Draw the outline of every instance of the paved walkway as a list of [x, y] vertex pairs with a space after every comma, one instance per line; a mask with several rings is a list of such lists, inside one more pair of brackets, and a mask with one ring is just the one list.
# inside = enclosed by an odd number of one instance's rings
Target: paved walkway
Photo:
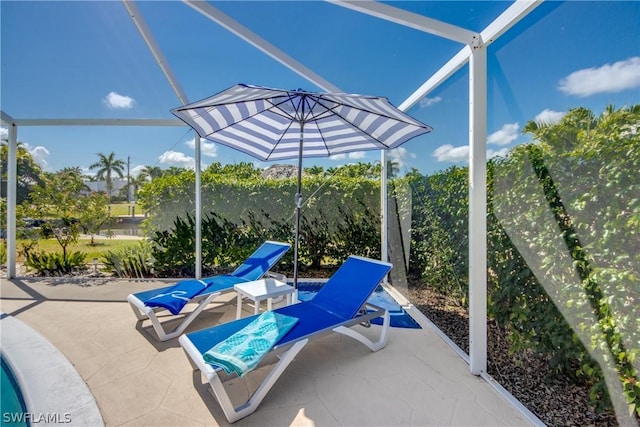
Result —
[[[523, 426], [532, 424], [487, 382], [469, 373], [468, 365], [429, 328], [417, 329], [391, 328], [388, 347], [374, 354], [359, 343], [337, 333], [313, 342], [305, 348], [278, 381], [256, 413], [234, 424], [240, 426], [481, 426]], [[106, 426], [227, 426], [223, 413], [200, 379], [199, 373], [194, 375], [188, 360], [176, 340], [160, 343], [153, 338], [146, 324], [136, 326], [136, 320], [125, 298], [129, 293], [165, 284], [157, 281], [126, 281], [95, 279], [31, 279], [11, 280], [2, 279], [0, 309], [32, 327], [53, 343], [72, 363], [93, 394]], [[232, 319], [235, 315], [234, 295], [230, 294], [223, 304], [204, 311], [189, 330], [195, 330]], [[234, 395], [243, 395], [256, 386], [256, 379], [265, 373], [259, 369], [240, 379], [234, 379], [228, 384]]]

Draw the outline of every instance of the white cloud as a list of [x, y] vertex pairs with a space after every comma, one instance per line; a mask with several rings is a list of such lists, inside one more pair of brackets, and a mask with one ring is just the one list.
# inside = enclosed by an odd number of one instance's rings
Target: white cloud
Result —
[[33, 148], [28, 148], [28, 150], [32, 156], [35, 162], [42, 166], [44, 169], [48, 164], [47, 160], [50, 154], [47, 148], [42, 146], [38, 146]]
[[134, 102], [135, 102], [133, 98], [127, 96], [121, 95], [115, 92], [111, 92], [105, 97], [104, 101], [109, 108], [118, 109], [129, 109], [133, 107]]
[[506, 145], [516, 140], [518, 136], [519, 124], [517, 123], [512, 123], [510, 124], [506, 124], [499, 130], [489, 135], [487, 139], [487, 143], [491, 144], [500, 145]]
[[184, 167], [194, 167], [195, 159], [182, 153], [174, 151], [167, 151], [159, 156], [159, 162], [163, 164], [178, 164]]
[[[212, 142], [201, 138], [201, 152], [202, 156], [211, 157], [217, 157], [218, 153], [217, 152], [217, 146]], [[193, 150], [195, 150], [195, 138], [190, 140], [185, 143], [187, 146]]]
[[132, 174], [130, 175], [137, 177], [142, 171], [142, 170], [146, 168], [146, 166], [144, 165], [139, 165], [132, 167], [130, 173]]
[[[433, 154], [438, 162], [468, 163], [469, 153], [469, 146], [465, 145], [456, 147], [450, 144], [447, 144], [437, 147]], [[520, 126], [518, 123], [503, 124], [501, 129], [493, 133], [487, 137], [487, 143], [502, 146], [512, 143], [518, 138]], [[487, 148], [487, 158], [490, 159], [497, 156], [505, 156], [511, 148], [505, 147], [504, 148], [496, 149]]]
[[[19, 141], [22, 146], [26, 151], [30, 153], [35, 162], [45, 169], [48, 164], [47, 160], [50, 154], [49, 150], [43, 146], [39, 146], [31, 147], [27, 142]], [[0, 139], [4, 140], [8, 140], [8, 129], [4, 127], [0, 127]]]
[[364, 151], [355, 151], [357, 152], [344, 153], [336, 154], [329, 156], [330, 161], [331, 160], [338, 161], [347, 159], [352, 159], [357, 160], [362, 159], [366, 156], [366, 152]]
[[433, 155], [438, 161], [443, 162], [458, 162], [467, 161], [469, 156], [469, 146], [463, 146], [455, 147], [450, 144], [446, 144], [439, 147], [434, 151]]
[[640, 57], [631, 57], [631, 58], [611, 64], [606, 64], [597, 68], [589, 68], [576, 71], [561, 79], [558, 84], [558, 89], [565, 94], [585, 97], [600, 93], [613, 93], [635, 88], [640, 87]]
[[[455, 147], [449, 144], [447, 144], [439, 147], [435, 150], [433, 156], [440, 162], [463, 163], [468, 165], [469, 153], [469, 146], [461, 146]], [[511, 148], [506, 147], [498, 150], [487, 149], [487, 159], [490, 159], [499, 156], [503, 157], [507, 155], [510, 149]]]
[[549, 125], [554, 124], [559, 122], [566, 113], [564, 112], [560, 112], [548, 109], [546, 109], [536, 115], [534, 120], [536, 123]]
[[487, 158], [490, 159], [496, 157], [505, 157], [508, 153], [510, 150], [510, 148], [506, 147], [498, 150], [488, 149], [487, 152]]
[[[48, 166], [48, 160], [50, 153], [46, 147], [42, 146], [38, 146], [32, 147], [27, 143], [21, 142], [22, 146], [32, 157], [34, 161], [44, 169]], [[4, 132], [0, 132], [2, 134], [2, 138], [6, 138]]]
[[438, 96], [437, 96], [433, 98], [424, 98], [420, 100], [419, 104], [421, 108], [426, 108], [430, 106], [440, 102], [442, 98]]
[[251, 162], [256, 169], [267, 169], [273, 163], [263, 162], [258, 160], [254, 160]]
[[408, 164], [407, 159], [411, 158], [412, 159], [416, 158], [416, 154], [410, 152], [404, 147], [399, 147], [395, 149], [388, 152], [388, 156], [390, 160], [395, 162], [401, 170], [408, 169]]

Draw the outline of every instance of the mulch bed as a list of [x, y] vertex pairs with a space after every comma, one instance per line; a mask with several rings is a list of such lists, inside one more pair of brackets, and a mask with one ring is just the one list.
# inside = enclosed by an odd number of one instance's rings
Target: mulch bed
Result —
[[[613, 411], [598, 413], [593, 406], [589, 404], [589, 388], [585, 386], [577, 386], [561, 379], [555, 379], [551, 381], [547, 380], [548, 366], [546, 358], [531, 351], [523, 351], [510, 355], [507, 333], [492, 322], [488, 322], [488, 373], [526, 407], [548, 426], [617, 426], [617, 421]], [[468, 311], [451, 298], [429, 289], [410, 289], [406, 295], [409, 300], [454, 342], [468, 354]]]

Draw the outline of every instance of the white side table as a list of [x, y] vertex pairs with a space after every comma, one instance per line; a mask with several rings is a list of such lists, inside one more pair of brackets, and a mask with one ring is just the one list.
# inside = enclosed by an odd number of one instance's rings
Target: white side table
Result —
[[287, 305], [291, 304], [294, 287], [273, 278], [266, 278], [258, 280], [234, 285], [234, 288], [237, 293], [237, 304], [236, 319], [241, 318], [242, 304], [243, 298], [250, 298], [254, 303], [254, 313], [258, 314], [261, 301], [267, 299], [267, 310], [272, 310], [272, 299], [281, 296], [286, 296]]

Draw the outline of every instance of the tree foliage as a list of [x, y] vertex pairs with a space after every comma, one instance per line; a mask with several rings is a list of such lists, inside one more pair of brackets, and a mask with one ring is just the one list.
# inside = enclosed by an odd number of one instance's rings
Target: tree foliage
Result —
[[515, 339], [520, 345], [531, 346], [553, 354], [552, 362], [558, 371], [593, 383], [592, 394], [594, 401], [607, 402], [607, 389], [615, 396], [623, 390], [632, 411], [640, 412], [640, 389], [638, 383], [640, 344], [640, 179], [640, 109], [636, 107], [616, 110], [610, 107], [598, 117], [584, 107], [572, 110], [557, 124], [546, 125], [530, 122], [524, 129], [535, 138], [535, 143], [517, 147], [508, 157], [497, 162], [494, 178], [496, 187], [493, 199], [494, 211], [512, 243], [511, 256], [502, 260], [498, 295], [506, 298], [512, 308], [511, 320]]
[[95, 245], [95, 236], [103, 228], [112, 224], [114, 219], [110, 216], [108, 197], [103, 194], [93, 192], [79, 199], [79, 209], [77, 212], [77, 218], [82, 229], [86, 233], [90, 235], [91, 239], [91, 245]]
[[411, 242], [412, 253], [410, 259], [409, 270], [410, 274], [419, 277], [424, 285], [435, 286], [444, 292], [452, 294], [465, 301], [468, 290], [468, 256], [467, 252], [468, 240], [468, 191], [467, 168], [454, 167], [427, 177], [415, 172], [406, 176], [412, 190], [411, 196], [413, 208]]
[[47, 174], [42, 184], [34, 187], [31, 195], [32, 203], [23, 204], [26, 213], [35, 218], [46, 220], [42, 225], [42, 229], [46, 236], [54, 236], [63, 250], [63, 259], [67, 259], [67, 247], [77, 241], [80, 229], [76, 216], [81, 209], [83, 199], [81, 195], [84, 185], [82, 181], [76, 174], [61, 172]]
[[[43, 172], [41, 168], [35, 161], [32, 156], [27, 150], [22, 143], [18, 142], [16, 156], [17, 175], [16, 190], [16, 204], [19, 204], [28, 199], [32, 188], [34, 186], [42, 183]], [[3, 140], [0, 146], [0, 193], [7, 195], [6, 186], [8, 175], [8, 142]]]
[[91, 193], [87, 195], [82, 176], [73, 169], [66, 169], [56, 173], [45, 173], [42, 184], [33, 186], [31, 193], [31, 200], [23, 202], [21, 209], [24, 215], [28, 215], [41, 221], [41, 227], [32, 231], [39, 231], [43, 237], [54, 237], [63, 250], [59, 258], [54, 254], [46, 254], [35, 251], [35, 245], [26, 245], [23, 249], [26, 260], [26, 265], [45, 275], [60, 274], [65, 274], [83, 266], [85, 254], [78, 252], [69, 253], [68, 249], [77, 242], [82, 229], [91, 234], [93, 243], [93, 235], [110, 220], [106, 196], [98, 193]]

